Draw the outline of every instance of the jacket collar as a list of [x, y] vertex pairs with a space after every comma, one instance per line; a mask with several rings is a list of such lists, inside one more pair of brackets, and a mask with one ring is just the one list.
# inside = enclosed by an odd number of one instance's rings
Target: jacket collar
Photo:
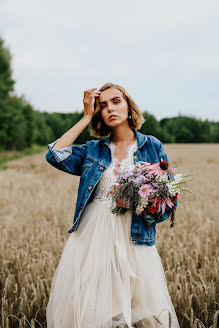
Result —
[[[136, 130], [133, 130], [135, 134], [137, 141], [138, 145], [138, 149], [139, 149], [144, 145], [147, 140], [147, 136], [143, 134]], [[109, 145], [112, 139], [112, 136], [109, 137], [105, 139], [104, 138], [103, 145], [107, 145], [109, 148]]]

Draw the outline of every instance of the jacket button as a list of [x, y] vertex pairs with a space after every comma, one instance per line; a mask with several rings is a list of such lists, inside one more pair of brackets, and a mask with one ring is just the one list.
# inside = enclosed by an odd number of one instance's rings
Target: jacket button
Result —
[[101, 166], [98, 168], [101, 170], [105, 169]]
[[92, 186], [90, 186], [89, 185], [88, 190], [91, 190], [92, 188]]
[[81, 205], [81, 209], [83, 209], [83, 205]]

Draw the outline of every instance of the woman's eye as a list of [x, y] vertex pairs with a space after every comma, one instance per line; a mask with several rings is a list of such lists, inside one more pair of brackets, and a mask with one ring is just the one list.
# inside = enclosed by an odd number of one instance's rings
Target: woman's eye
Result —
[[[113, 103], [115, 104], [120, 103], [120, 100], [115, 100]], [[105, 104], [101, 104], [103, 105], [100, 105], [100, 109], [104, 108], [105, 106]]]

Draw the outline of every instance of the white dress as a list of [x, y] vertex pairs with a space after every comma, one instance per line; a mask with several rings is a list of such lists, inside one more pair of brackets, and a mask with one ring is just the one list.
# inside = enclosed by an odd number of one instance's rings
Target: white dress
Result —
[[[65, 244], [61, 258], [56, 270], [52, 281], [49, 300], [46, 310], [47, 328], [114, 328], [119, 327], [176, 328], [180, 327], [175, 311], [168, 292], [167, 285], [161, 259], [155, 246], [136, 245], [130, 240], [131, 224], [131, 214], [129, 210], [122, 216], [117, 216], [110, 211], [111, 199], [106, 195], [116, 179], [114, 172], [114, 163], [115, 159], [114, 152], [115, 146], [111, 141], [112, 162], [102, 175], [96, 188], [93, 201], [86, 206], [82, 214], [81, 221], [77, 229], [68, 238]], [[137, 140], [128, 147], [127, 157], [121, 163], [121, 167], [133, 167], [133, 155], [137, 148]], [[172, 325], [168, 324], [171, 316]]]

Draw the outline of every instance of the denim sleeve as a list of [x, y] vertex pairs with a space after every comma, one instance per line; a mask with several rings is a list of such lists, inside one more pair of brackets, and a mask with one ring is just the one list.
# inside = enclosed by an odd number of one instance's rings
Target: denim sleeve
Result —
[[58, 139], [48, 145], [48, 149], [49, 149], [46, 155], [46, 159], [51, 165], [60, 170], [73, 175], [77, 175], [80, 176], [84, 158], [85, 158], [86, 153], [87, 149], [87, 142], [86, 144], [78, 145], [71, 145], [66, 147], [54, 149], [52, 148], [56, 143], [59, 139], [58, 137]]

